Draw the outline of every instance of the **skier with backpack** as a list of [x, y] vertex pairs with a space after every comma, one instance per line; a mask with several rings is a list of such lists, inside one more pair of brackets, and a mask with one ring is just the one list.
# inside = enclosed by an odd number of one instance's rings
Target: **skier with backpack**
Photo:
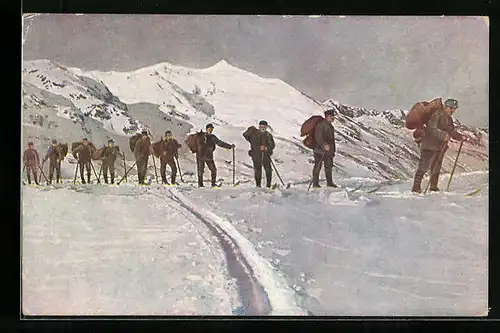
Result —
[[213, 134], [214, 126], [211, 124], [206, 124], [206, 132], [202, 132], [202, 131], [189, 135], [185, 142], [192, 152], [196, 153], [196, 157], [198, 178], [198, 187], [204, 187], [203, 182], [203, 178], [205, 163], [211, 171], [211, 183], [212, 187], [217, 187], [216, 181], [217, 175], [217, 169], [213, 157], [213, 153], [217, 146], [227, 149], [232, 149], [236, 145], [227, 143], [219, 139]]
[[61, 176], [61, 152], [56, 139], [53, 139], [49, 148], [42, 162], [43, 165], [49, 158], [49, 184], [51, 184], [54, 176], [54, 171], [56, 171], [56, 182], [59, 183]]
[[102, 150], [100, 158], [102, 159], [102, 170], [105, 184], [108, 184], [108, 169], [109, 171], [111, 184], [114, 184], [115, 172], [115, 162], [120, 152], [119, 147], [114, 145], [114, 139], [108, 139], [108, 145]]
[[271, 188], [272, 179], [271, 156], [275, 147], [275, 143], [272, 134], [267, 131], [268, 123], [264, 120], [259, 121], [259, 127], [258, 131], [253, 125], [242, 134], [246, 140], [250, 142], [251, 148], [248, 152], [253, 161], [255, 182], [257, 187], [261, 187], [262, 171], [262, 167], [264, 167], [266, 178], [266, 187]]
[[140, 135], [136, 135], [131, 138], [131, 149], [134, 154], [136, 160], [138, 176], [139, 184], [144, 184], [145, 179], [146, 175], [149, 156], [152, 152], [151, 143], [147, 130], [143, 130]]
[[31, 184], [31, 174], [33, 174], [35, 185], [39, 185], [37, 174], [37, 170], [40, 166], [40, 162], [39, 155], [37, 151], [34, 147], [34, 146], [33, 142], [29, 142], [28, 145], [28, 149], [25, 150], [23, 156], [23, 162], [25, 166], [27, 174], [28, 183]]
[[333, 160], [336, 151], [335, 136], [335, 131], [332, 123], [334, 120], [334, 110], [328, 110], [324, 112], [325, 118], [319, 121], [314, 128], [314, 146], [313, 150], [315, 163], [314, 163], [312, 184], [314, 188], [319, 188], [319, 176], [322, 163], [324, 163], [324, 169], [328, 187], [337, 187], [337, 185], [333, 183], [332, 174], [333, 164]]
[[166, 166], [169, 165], [171, 169], [171, 184], [175, 186], [176, 182], [177, 168], [175, 163], [175, 159], [178, 159], [178, 150], [181, 146], [178, 141], [174, 139], [171, 130], [167, 130], [165, 133], [165, 138], [160, 141], [153, 144], [154, 151], [157, 146], [158, 154], [154, 153], [160, 158], [160, 172], [163, 184], [169, 184], [167, 180], [166, 173]]
[[73, 146], [74, 148], [72, 152], [73, 157], [78, 161], [78, 166], [80, 170], [80, 175], [82, 184], [86, 184], [84, 177], [84, 167], [87, 172], [87, 183], [91, 184], [90, 183], [91, 173], [91, 159], [92, 155], [96, 152], [95, 146], [90, 142], [89, 142], [87, 138], [83, 138], [82, 143], [74, 143]]
[[416, 129], [414, 135], [420, 144], [420, 160], [416, 171], [412, 188], [412, 192], [421, 193], [421, 184], [424, 174], [430, 169], [430, 179], [429, 184], [430, 186], [429, 191], [439, 191], [438, 182], [444, 154], [448, 148], [448, 142], [451, 138], [458, 141], [464, 141], [466, 138], [457, 132], [453, 123], [452, 116], [458, 107], [458, 101], [454, 99], [447, 99], [443, 105], [440, 99], [427, 104], [417, 103], [410, 111], [407, 117], [406, 127], [410, 129]]

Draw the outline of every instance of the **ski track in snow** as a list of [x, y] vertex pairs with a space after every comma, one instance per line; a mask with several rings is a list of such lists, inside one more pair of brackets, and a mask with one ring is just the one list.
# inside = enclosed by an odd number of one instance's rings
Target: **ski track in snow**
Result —
[[270, 313], [269, 300], [262, 287], [255, 278], [252, 269], [231, 237], [212, 222], [209, 221], [191, 205], [185, 203], [185, 200], [180, 199], [169, 189], [170, 195], [166, 201], [167, 205], [172, 206], [168, 199], [170, 199], [176, 202], [208, 227], [218, 240], [226, 255], [226, 262], [230, 273], [237, 281], [240, 291], [240, 299], [243, 305], [235, 310], [236, 314], [251, 315], [266, 315]]
[[[211, 212], [201, 209], [178, 191], [169, 188], [165, 192], [163, 188], [145, 188], [146, 193], [136, 188], [128, 186], [114, 187], [99, 186], [95, 184], [80, 185], [76, 186], [67, 182], [39, 189], [40, 191], [73, 190], [79, 193], [91, 195], [105, 196], [114, 195], [130, 197], [136, 197], [140, 195], [153, 195], [164, 201], [169, 208], [186, 217], [186, 213], [196, 217], [197, 222], [203, 222], [218, 240], [226, 256], [226, 261], [230, 274], [234, 277], [239, 288], [239, 295], [242, 305], [233, 310], [233, 314], [246, 315], [296, 315], [305, 314], [305, 311], [294, 305], [293, 291], [286, 290], [286, 281], [274, 281], [281, 278], [273, 271], [272, 266], [258, 255], [250, 242], [244, 238], [229, 222]], [[209, 248], [213, 246], [204, 236], [200, 234]], [[68, 261], [59, 261], [59, 264], [69, 264], [76, 261], [72, 260]], [[197, 231], [200, 226], [192, 225]], [[33, 242], [40, 244], [40, 240]], [[113, 241], [107, 244], [112, 245]]]
[[131, 186], [111, 187], [100, 185], [74, 186], [66, 183], [54, 188], [32, 188], [28, 186], [23, 189], [23, 261], [22, 265], [23, 295], [23, 310], [24, 314], [67, 315], [151, 315], [228, 314], [237, 303], [233, 298], [233, 280], [226, 281], [223, 255], [216, 247], [211, 247], [204, 236], [207, 232], [194, 227], [177, 212], [157, 201], [142, 189]]
[[[473, 197], [463, 197], [475, 186], [487, 187], [488, 172], [480, 171], [456, 175], [452, 193], [409, 194], [410, 182], [393, 182], [381, 187], [394, 195], [389, 197], [382, 191], [371, 194], [362, 191], [355, 196], [349, 196], [345, 191], [324, 189], [308, 192], [301, 188], [271, 190], [242, 187], [209, 191], [197, 189], [186, 190], [192, 200], [203, 202], [220, 216], [227, 216], [238, 231], [254, 244], [257, 252], [285, 275], [289, 285], [293, 285], [300, 306], [310, 314], [327, 315], [477, 315], [485, 312], [487, 304], [487, 205], [487, 190]], [[447, 184], [447, 175], [441, 177], [441, 184]], [[333, 208], [339, 204], [344, 204], [340, 211]], [[320, 205], [327, 205], [319, 211]]]
[[[218, 251], [225, 256], [224, 264], [238, 289], [238, 299], [231, 302], [233, 314], [254, 315], [312, 314], [321, 315], [423, 315], [473, 314], [482, 313], [486, 293], [481, 284], [484, 279], [478, 275], [485, 268], [482, 256], [487, 256], [486, 249], [477, 244], [486, 244], [485, 227], [481, 225], [480, 213], [475, 222], [474, 239], [459, 231], [475, 221], [467, 216], [475, 213], [465, 208], [472, 203], [482, 204], [487, 191], [466, 199], [461, 192], [469, 192], [468, 184], [483, 184], [489, 173], [481, 171], [457, 175], [456, 192], [432, 194], [426, 196], [408, 195], [409, 182], [386, 182], [378, 193], [371, 194], [361, 191], [352, 196], [344, 189], [324, 189], [307, 192], [305, 186], [273, 190], [253, 188], [253, 184], [236, 187], [229, 186], [218, 189], [199, 189], [192, 185], [138, 187], [129, 183], [118, 186], [93, 185], [75, 186], [65, 183], [52, 188], [40, 189], [51, 194], [69, 188], [93, 196], [97, 195], [105, 197], [124, 196], [157, 198], [168, 211], [177, 216], [183, 216], [197, 229], [207, 227], [221, 246], [216, 245], [198, 230], [210, 252]], [[436, 220], [431, 211], [418, 214], [415, 210], [400, 210], [410, 202], [415, 206], [425, 206], [426, 201], [438, 205], [442, 202], [442, 220]], [[338, 182], [353, 188], [360, 183], [365, 183], [369, 189], [376, 184], [375, 180], [353, 178]], [[342, 215], [332, 219], [322, 215], [334, 207], [345, 202], [352, 203], [342, 208]], [[303, 212], [300, 208], [319, 204], [327, 205], [328, 210]], [[373, 214], [375, 221], [362, 215], [362, 221], [353, 220], [358, 209]], [[390, 250], [394, 258], [382, 257], [384, 247]], [[31, 239], [31, 244], [42, 244], [43, 240]], [[303, 219], [298, 225], [293, 223], [299, 216]], [[460, 265], [468, 265], [470, 272], [463, 270]], [[380, 213], [380, 207], [386, 207], [386, 215]], [[57, 244], [64, 241], [57, 237], [52, 240]], [[313, 256], [304, 261], [304, 255]], [[120, 251], [110, 251], [116, 256]], [[446, 175], [440, 182], [447, 182]], [[318, 226], [309, 225], [313, 220]], [[64, 280], [62, 273], [58, 278]]]
[[[206, 220], [210, 221], [222, 230], [238, 247], [244, 254], [244, 259], [252, 269], [251, 275], [255, 274], [266, 292], [271, 306], [273, 315], [296, 315], [305, 314], [305, 311], [299, 308], [295, 303], [293, 292], [286, 289], [286, 281], [276, 274], [271, 265], [256, 252], [252, 243], [240, 234], [237, 229], [232, 226], [230, 222], [203, 208], [194, 204], [182, 194], [174, 189], [169, 189], [175, 198], [181, 202], [193, 213]], [[254, 307], [258, 304], [250, 304]], [[260, 305], [259, 310], [264, 309]], [[252, 293], [256, 292], [252, 289]]]

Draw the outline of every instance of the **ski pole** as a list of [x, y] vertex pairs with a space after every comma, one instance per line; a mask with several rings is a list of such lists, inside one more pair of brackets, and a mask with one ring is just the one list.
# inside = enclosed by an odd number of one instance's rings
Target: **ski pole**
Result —
[[77, 160], [76, 169], [75, 167], [75, 172], [73, 184], [76, 184], [77, 173], [79, 168], [79, 163]]
[[157, 184], [158, 184], [158, 177], [156, 165], [155, 161], [155, 157], [154, 154], [150, 154], [152, 155], [153, 163], [155, 171], [155, 175]]
[[[43, 169], [45, 161], [42, 161], [41, 168], [42, 169]], [[38, 164], [39, 166], [40, 168], [40, 164]], [[41, 182], [41, 179], [40, 180]]]
[[[446, 140], [441, 147], [441, 150], [434, 155], [432, 160], [431, 167], [432, 165], [436, 159], [436, 157], [438, 157], [438, 161], [437, 159], [438, 162], [444, 154], [444, 148], [448, 142], [448, 140]], [[436, 164], [431, 170], [430, 177], [435, 173], [437, 166], [437, 162]], [[424, 191], [424, 194], [426, 194], [430, 184], [430, 179], [429, 177], [429, 182], [428, 182]]]
[[103, 165], [104, 161], [101, 161], [101, 163], [98, 176], [98, 180], [100, 180], [100, 177], [103, 170]]
[[459, 148], [454, 164], [452, 171], [450, 175], [449, 181], [448, 182], [446, 191], [449, 191], [453, 175], [454, 175], [454, 172], [457, 165], [458, 160], [463, 144], [464, 141], [461, 141]]
[[126, 172], [125, 174], [126, 170], [126, 166], [125, 155], [123, 152], [122, 156], [123, 154], [122, 158], [123, 157], [124, 170], [125, 176], [125, 181], [127, 181]]
[[121, 180], [117, 182], [117, 186], [118, 185], [124, 180], [122, 179], [125, 179], [128, 173], [134, 168], [137, 163], [137, 161], [135, 161], [133, 165], [128, 169], [130, 170], [126, 170], [125, 175], [120, 179]]
[[180, 168], [180, 164], [177, 156], [176, 158], [177, 166], [178, 168], [180, 177], [182, 182], [184, 182], [183, 178], [182, 177], [182, 173]]
[[48, 185], [49, 182], [45, 175], [41, 166], [39, 165], [38, 165], [43, 176], [47, 183]]
[[[32, 173], [34, 177], [35, 182], [38, 186], [39, 184], [39, 179], [41, 182], [41, 176], [38, 176], [37, 170], [36, 169], [32, 167], [33, 168], [30, 168]], [[37, 161], [37, 165], [41, 165], [38, 163]]]
[[235, 184], [235, 149], [234, 147], [232, 148], [233, 166], [232, 164], [233, 168], [233, 187]]
[[89, 162], [96, 178], [97, 178], [98, 183], [100, 184], [100, 181], [98, 177], [92, 162], [91, 161], [90, 159]]
[[276, 172], [283, 186], [285, 185], [275, 165], [270, 155], [269, 156], [269, 152], [268, 155], [272, 165]]
[[[264, 157], [264, 153], [265, 152], [261, 151], [261, 160], [260, 167], [261, 179], [262, 181], [262, 172]], [[254, 168], [255, 170], [255, 167]]]
[[[314, 175], [316, 174], [317, 170], [317, 168], [321, 166], [321, 162], [322, 162], [324, 157], [326, 153], [326, 151], [323, 151], [323, 153], [318, 163], [315, 163], [315, 165], [313, 169], [313, 177], [310, 182], [307, 190], [309, 191], [312, 184], [314, 180]], [[318, 177], [319, 179], [319, 174]]]

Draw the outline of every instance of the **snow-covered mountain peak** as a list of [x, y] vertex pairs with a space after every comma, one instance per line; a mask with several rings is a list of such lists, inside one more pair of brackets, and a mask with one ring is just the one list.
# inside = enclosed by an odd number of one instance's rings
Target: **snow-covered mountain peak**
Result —
[[324, 101], [323, 104], [328, 107], [329, 106], [340, 106], [340, 102], [336, 100], [332, 99], [328, 99]]
[[211, 66], [204, 69], [221, 70], [227, 70], [240, 69], [236, 67], [229, 64], [226, 60], [223, 59]]

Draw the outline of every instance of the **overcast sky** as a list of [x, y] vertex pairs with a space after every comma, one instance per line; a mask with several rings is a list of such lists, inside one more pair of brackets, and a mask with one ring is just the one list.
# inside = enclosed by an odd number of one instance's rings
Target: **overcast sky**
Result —
[[487, 20], [481, 17], [424, 17], [326, 16], [318, 18], [303, 16], [284, 17], [280, 16], [108, 15], [44, 14], [25, 21], [25, 42], [22, 55], [25, 60], [46, 59], [55, 60], [65, 65], [86, 69], [126, 71], [165, 61], [178, 65], [201, 68], [210, 66], [223, 59], [233, 65], [253, 72], [262, 76], [279, 78], [318, 100], [332, 98], [346, 104], [379, 109], [399, 108], [408, 109], [417, 101], [440, 97], [453, 97], [459, 99], [460, 107], [456, 114], [463, 123], [479, 126], [488, 125], [489, 27]]

